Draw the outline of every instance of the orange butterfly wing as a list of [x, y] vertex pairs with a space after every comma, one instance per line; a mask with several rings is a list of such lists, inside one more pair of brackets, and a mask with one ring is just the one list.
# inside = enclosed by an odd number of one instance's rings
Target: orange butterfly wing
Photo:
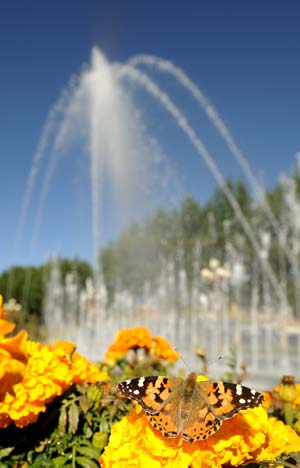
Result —
[[129, 398], [138, 402], [146, 412], [147, 417], [154, 428], [158, 430], [166, 437], [176, 437], [182, 433], [182, 438], [190, 442], [206, 439], [220, 428], [223, 420], [230, 418], [241, 410], [260, 405], [264, 399], [260, 393], [238, 384], [219, 382], [196, 382], [196, 374], [192, 373], [184, 380], [180, 378], [154, 376], [142, 377], [128, 380], [117, 385], [119, 392]]
[[181, 433], [180, 426], [180, 422], [177, 417], [178, 407], [178, 403], [174, 397], [156, 414], [152, 414], [145, 412], [147, 417], [154, 429], [159, 430], [164, 436], [169, 438], [172, 437], [176, 437]]
[[178, 406], [180, 398], [180, 389], [185, 381], [181, 378], [157, 376], [149, 376], [127, 380], [118, 385], [119, 392], [131, 399], [137, 401], [145, 411], [147, 417], [153, 427], [161, 432], [166, 437], [176, 437], [180, 432], [177, 426], [177, 418]]
[[220, 382], [200, 382], [196, 386], [192, 397], [193, 401], [191, 413], [186, 423], [183, 428], [182, 434], [182, 438], [190, 442], [198, 440], [205, 440], [219, 429], [224, 419], [230, 418], [242, 410], [260, 405], [263, 401], [263, 397], [260, 393], [243, 386], [237, 384]]
[[169, 400], [173, 398], [177, 391], [182, 385], [184, 380], [180, 378], [159, 376], [146, 376], [148, 377], [133, 378], [120, 383], [118, 386], [118, 391], [130, 399], [137, 401], [148, 414], [155, 414], [165, 407]]

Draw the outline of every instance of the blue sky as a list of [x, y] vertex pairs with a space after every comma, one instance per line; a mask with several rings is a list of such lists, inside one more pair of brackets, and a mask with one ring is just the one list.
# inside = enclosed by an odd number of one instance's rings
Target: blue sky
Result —
[[[0, 271], [14, 264], [41, 263], [47, 254], [55, 252], [71, 257], [77, 255], [90, 260], [92, 255], [89, 200], [90, 196], [89, 188], [80, 182], [79, 174], [88, 170], [81, 160], [62, 162], [55, 175], [56, 181], [49, 192], [40, 235], [33, 251], [29, 248], [35, 209], [35, 199], [30, 207], [20, 242], [15, 241], [22, 200], [33, 154], [48, 111], [73, 73], [79, 72], [83, 64], [89, 62], [92, 46], [98, 46], [110, 62], [124, 62], [132, 56], [140, 53], [151, 54], [170, 60], [187, 72], [191, 79], [198, 84], [219, 111], [247, 158], [253, 172], [265, 186], [272, 187], [283, 172], [289, 173], [295, 165], [295, 155], [300, 149], [299, 127], [300, 121], [300, 4], [297, 0], [264, 2], [257, 0], [247, 1], [180, 1], [113, 0], [109, 2], [90, 0], [58, 1], [44, 2], [28, 0], [21, 2], [11, 0], [0, 5], [1, 104], [0, 108], [1, 216]], [[150, 115], [151, 129], [157, 124], [157, 136], [163, 135], [164, 145], [170, 159], [184, 179], [184, 193], [192, 193], [201, 203], [206, 201], [217, 185], [201, 161], [195, 158], [195, 151], [177, 131], [166, 122], [162, 111], [154, 112], [146, 97], [143, 104]], [[191, 102], [190, 115], [225, 177], [239, 177], [242, 172]], [[184, 101], [174, 83], [164, 83], [169, 91]], [[81, 221], [72, 217], [66, 222], [68, 212], [81, 212]], [[102, 235], [108, 241], [111, 232]], [[69, 197], [73, 187], [75, 197]], [[69, 185], [65, 182], [70, 174]]]

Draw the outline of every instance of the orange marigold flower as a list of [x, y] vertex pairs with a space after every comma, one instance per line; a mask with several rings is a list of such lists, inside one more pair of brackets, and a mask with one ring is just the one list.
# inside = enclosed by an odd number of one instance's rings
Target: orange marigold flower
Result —
[[25, 330], [18, 332], [18, 334], [14, 336], [9, 338], [5, 338], [0, 336], [0, 355], [2, 354], [8, 356], [12, 358], [26, 363], [28, 354], [27, 353], [27, 344], [28, 334]]
[[1, 294], [0, 295], [0, 337], [12, 332], [14, 330], [15, 326], [15, 324], [11, 323], [7, 320], [7, 316], [5, 311], [2, 306], [3, 304], [3, 298]]
[[72, 357], [72, 366], [73, 382], [77, 384], [85, 382], [94, 383], [105, 380], [109, 380], [110, 378], [107, 372], [103, 370], [100, 370], [97, 366], [92, 364], [89, 360], [77, 353], [74, 353]]
[[279, 420], [274, 417], [270, 417], [268, 420], [268, 443], [264, 445], [260, 451], [257, 455], [256, 461], [260, 462], [264, 460], [272, 460], [276, 457], [283, 452], [287, 453], [294, 452], [299, 452], [300, 442], [300, 438], [291, 426], [285, 424]]
[[72, 355], [76, 349], [76, 344], [68, 341], [62, 340], [64, 341], [59, 340], [55, 340], [54, 343], [55, 346], [64, 349], [65, 353], [70, 359]]
[[0, 319], [0, 337], [2, 337], [10, 333], [14, 330], [15, 326], [15, 324], [8, 321], [4, 319]]
[[155, 354], [161, 357], [161, 358], [172, 362], [177, 360], [180, 356], [180, 354], [174, 350], [169, 342], [164, 338], [160, 336], [157, 336], [153, 338], [153, 345], [152, 349]]
[[3, 299], [0, 294], [0, 397], [2, 397], [6, 392], [11, 390], [12, 386], [22, 379], [25, 372], [28, 354], [27, 353], [27, 342], [28, 334], [24, 331], [19, 332], [16, 336], [8, 338], [4, 336], [13, 331], [16, 325], [6, 320], [6, 315], [2, 307]]
[[75, 352], [75, 344], [67, 342], [57, 342], [53, 345], [43, 345], [28, 340], [28, 335], [25, 330], [10, 338], [4, 336], [14, 330], [15, 325], [7, 321], [5, 313], [2, 308], [2, 295], [0, 297], [0, 428], [5, 427], [12, 422], [21, 427], [37, 420], [39, 413], [45, 411], [48, 403], [66, 391], [71, 385], [86, 382], [93, 383], [109, 379], [108, 375], [79, 354]]
[[190, 444], [179, 437], [172, 439], [165, 438], [157, 431], [153, 429], [144, 413], [138, 415], [134, 407], [125, 418], [113, 426], [109, 443], [100, 459], [100, 463], [103, 468], [136, 467], [150, 466], [157, 468], [199, 468], [209, 468], [214, 467], [219, 468], [226, 465], [237, 466], [250, 461], [259, 462], [265, 459], [273, 459], [284, 451], [288, 452], [299, 449], [300, 439], [291, 428], [272, 418], [268, 419], [267, 414], [263, 407], [244, 410], [232, 418], [224, 421], [220, 429], [206, 440], [201, 441]]
[[269, 409], [272, 404], [273, 400], [273, 398], [271, 392], [266, 391], [262, 391], [264, 392], [261, 392], [264, 397], [264, 399], [262, 403], [262, 406], [267, 410]]
[[0, 319], [4, 319], [4, 321], [7, 317], [6, 318], [6, 313], [3, 308], [2, 305], [3, 307], [3, 297], [0, 293]]
[[[0, 354], [0, 398], [8, 391], [12, 388], [12, 386], [22, 379], [25, 372], [26, 367], [24, 363], [6, 356]], [[1, 428], [1, 423], [0, 426]]]
[[25, 362], [26, 362], [27, 358], [27, 341], [28, 335], [26, 331], [19, 332], [15, 337], [5, 338], [5, 336], [13, 331], [16, 325], [6, 320], [6, 314], [2, 307], [3, 302], [3, 298], [0, 294], [0, 355], [8, 357]]
[[137, 326], [137, 327], [121, 329], [116, 335], [115, 342], [110, 345], [104, 359], [106, 362], [115, 361], [126, 355], [127, 351], [131, 349], [140, 348], [150, 349], [152, 342], [152, 338], [149, 329], [145, 327]]
[[43, 345], [29, 341], [27, 346], [28, 358], [21, 380], [12, 384], [11, 391], [6, 391], [2, 396], [0, 403], [0, 428], [4, 427], [13, 421], [19, 428], [36, 421], [40, 413], [45, 411], [48, 403], [58, 396], [64, 393], [71, 385], [85, 381], [93, 383], [97, 381], [107, 380], [107, 374], [102, 372], [95, 366], [77, 353], [73, 353], [70, 357], [70, 350], [74, 349], [74, 345], [66, 342], [58, 342], [57, 345]]

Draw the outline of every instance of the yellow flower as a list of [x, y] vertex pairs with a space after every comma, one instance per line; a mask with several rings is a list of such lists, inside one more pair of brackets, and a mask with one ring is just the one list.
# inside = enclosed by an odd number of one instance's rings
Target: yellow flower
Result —
[[284, 452], [286, 453], [295, 452], [293, 451], [299, 452], [300, 442], [300, 438], [297, 434], [289, 425], [285, 425], [282, 421], [280, 421], [273, 417], [268, 418], [267, 439], [267, 443], [261, 449], [257, 454], [256, 461], [260, 462], [264, 460], [271, 460], [275, 459], [275, 457]]
[[74, 350], [74, 345], [66, 342], [58, 342], [57, 345], [43, 345], [28, 341], [27, 346], [28, 359], [20, 379], [17, 381], [9, 380], [10, 387], [6, 386], [0, 401], [0, 428], [5, 427], [12, 422], [21, 427], [36, 421], [40, 413], [45, 411], [48, 405], [54, 398], [63, 394], [72, 385], [76, 383], [89, 382], [93, 383], [98, 381], [107, 380], [108, 376], [89, 361], [75, 352], [70, 357], [70, 351]]
[[107, 372], [99, 369], [96, 365], [92, 364], [89, 360], [85, 358], [78, 353], [74, 353], [72, 357], [72, 375], [73, 383], [79, 384], [84, 382], [95, 383], [101, 381], [109, 380], [110, 378]]
[[28, 335], [26, 331], [19, 332], [15, 337], [5, 338], [5, 336], [13, 331], [15, 327], [15, 323], [10, 323], [6, 318], [6, 314], [2, 307], [3, 302], [3, 298], [0, 294], [0, 357], [3, 356], [9, 357], [13, 359], [19, 360], [26, 363], [27, 357], [27, 341]]
[[145, 327], [137, 326], [137, 327], [121, 329], [116, 336], [115, 342], [110, 345], [104, 359], [105, 363], [109, 365], [114, 366], [116, 362], [126, 356], [127, 352], [132, 349], [143, 348], [148, 351], [149, 350], [152, 355], [172, 362], [177, 360], [180, 355], [175, 351], [167, 340], [160, 336], [152, 337], [151, 332]]
[[264, 398], [263, 403], [262, 401], [262, 405], [267, 411], [270, 408], [273, 402], [273, 398], [271, 392], [266, 391], [262, 391], [264, 392], [260, 392], [263, 394]]
[[0, 293], [0, 319], [6, 319], [6, 314], [2, 306], [3, 306], [3, 297]]
[[281, 382], [279, 386], [279, 396], [282, 401], [286, 403], [294, 403], [297, 397], [297, 392], [295, 382], [295, 380], [293, 376], [283, 376]]
[[16, 336], [8, 338], [4, 336], [13, 331], [16, 325], [6, 320], [6, 314], [2, 307], [3, 299], [0, 294], [0, 398], [7, 392], [11, 390], [12, 386], [22, 379], [25, 372], [27, 360], [27, 339], [28, 337], [27, 332], [23, 331], [19, 332]]
[[7, 316], [5, 311], [2, 306], [3, 304], [3, 298], [1, 294], [0, 295], [0, 337], [6, 335], [14, 330], [15, 326], [15, 324], [11, 323], [7, 320]]
[[13, 337], [7, 338], [0, 336], [0, 355], [4, 355], [9, 356], [14, 359], [24, 362], [28, 361], [27, 360], [27, 342], [28, 336], [27, 332], [23, 330]]
[[126, 355], [127, 351], [131, 349], [140, 348], [150, 349], [152, 343], [152, 339], [150, 331], [145, 327], [137, 326], [137, 327], [121, 329], [116, 335], [115, 342], [110, 345], [104, 359], [107, 363], [116, 361]]
[[21, 427], [37, 420], [39, 413], [45, 411], [48, 403], [65, 392], [71, 385], [86, 382], [93, 383], [109, 379], [108, 375], [79, 354], [75, 352], [75, 344], [67, 342], [57, 342], [53, 345], [43, 345], [28, 340], [28, 335], [25, 330], [10, 338], [6, 338], [5, 335], [12, 332], [16, 326], [6, 320], [6, 315], [2, 307], [3, 299], [0, 295], [0, 428], [5, 427], [12, 422]]
[[0, 360], [1, 358], [0, 367], [0, 398], [8, 391], [12, 388], [12, 386], [22, 379], [25, 372], [26, 367], [24, 363], [6, 356], [1, 356], [0, 352]]
[[174, 350], [168, 341], [164, 338], [160, 336], [157, 336], [153, 338], [153, 351], [155, 354], [163, 359], [167, 360], [171, 362], [175, 361], [180, 358], [180, 354]]
[[267, 459], [273, 459], [283, 451], [299, 450], [300, 439], [292, 429], [273, 419], [268, 420], [267, 412], [260, 406], [259, 408], [248, 409], [230, 419], [224, 421], [220, 429], [206, 440], [190, 444], [180, 438], [169, 439], [164, 437], [157, 431], [153, 429], [144, 413], [138, 415], [134, 407], [125, 418], [113, 426], [109, 443], [100, 459], [101, 467], [106, 468], [138, 467], [171, 468], [204, 468], [213, 467], [218, 468], [226, 465], [237, 466], [250, 461], [257, 462]]
[[[296, 397], [294, 401], [293, 402], [293, 406], [294, 408], [300, 406], [300, 383], [295, 383], [296, 393]], [[281, 385], [280, 384], [276, 386], [273, 391], [275, 397], [280, 401], [280, 389]]]
[[55, 340], [54, 343], [55, 346], [61, 348], [65, 351], [66, 357], [67, 355], [70, 359], [76, 349], [76, 344], [74, 343], [63, 340], [64, 341], [59, 340]]

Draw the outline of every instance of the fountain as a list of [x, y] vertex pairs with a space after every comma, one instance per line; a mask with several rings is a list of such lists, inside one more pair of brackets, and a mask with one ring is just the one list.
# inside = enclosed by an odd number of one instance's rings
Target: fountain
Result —
[[[183, 71], [171, 63], [155, 57], [137, 56], [125, 63], [109, 64], [99, 49], [93, 48], [91, 65], [72, 79], [50, 112], [39, 141], [27, 182], [16, 240], [17, 246], [25, 222], [34, 185], [48, 148], [49, 162], [45, 173], [34, 225], [31, 248], [34, 253], [41, 225], [44, 205], [54, 171], [69, 146], [78, 145], [89, 157], [92, 202], [93, 252], [95, 275], [81, 290], [75, 273], [69, 274], [62, 283], [57, 262], [53, 263], [47, 286], [44, 315], [49, 339], [69, 339], [76, 342], [81, 352], [93, 359], [100, 359], [119, 327], [140, 324], [148, 325], [154, 333], [164, 335], [196, 366], [193, 350], [197, 345], [206, 348], [210, 359], [217, 358], [216, 354], [228, 355], [232, 347], [236, 350], [238, 359], [246, 361], [254, 375], [273, 376], [282, 373], [299, 373], [300, 330], [298, 326], [289, 326], [292, 316], [287, 294], [284, 263], [288, 260], [292, 266], [295, 278], [294, 287], [296, 313], [299, 319], [299, 290], [297, 286], [300, 264], [300, 226], [294, 221], [299, 218], [299, 200], [291, 178], [282, 178], [282, 185], [285, 196], [285, 208], [282, 212], [280, 222], [275, 218], [260, 186], [251, 172], [246, 159], [217, 112], [202, 92]], [[240, 238], [230, 238], [230, 226], [224, 226], [228, 231], [228, 240], [223, 253], [224, 265], [213, 259], [208, 266], [203, 264], [201, 257], [202, 246], [198, 242], [193, 253], [193, 279], [189, 288], [183, 259], [182, 246], [178, 245], [176, 258], [161, 258], [156, 284], [145, 282], [143, 297], [136, 297], [121, 285], [116, 289], [113, 302], [108, 304], [106, 287], [98, 261], [99, 250], [103, 244], [103, 221], [100, 216], [104, 209], [117, 213], [130, 212], [140, 216], [150, 212], [153, 206], [149, 200], [154, 184], [167, 199], [175, 194], [168, 192], [168, 187], [177, 181], [169, 167], [161, 165], [162, 153], [158, 144], [148, 133], [132, 100], [130, 86], [138, 87], [152, 97], [171, 117], [204, 162], [223, 191], [255, 254], [250, 267]], [[241, 167], [252, 186], [268, 222], [267, 228], [253, 226], [245, 216], [216, 163], [187, 117], [166, 92], [140, 67], [149, 66], [176, 78], [200, 105], [223, 139]], [[281, 248], [281, 275], [275, 275], [269, 261], [271, 229]], [[104, 189], [108, 190], [119, 203], [108, 206], [103, 197]], [[164, 184], [167, 177], [172, 184]]]

